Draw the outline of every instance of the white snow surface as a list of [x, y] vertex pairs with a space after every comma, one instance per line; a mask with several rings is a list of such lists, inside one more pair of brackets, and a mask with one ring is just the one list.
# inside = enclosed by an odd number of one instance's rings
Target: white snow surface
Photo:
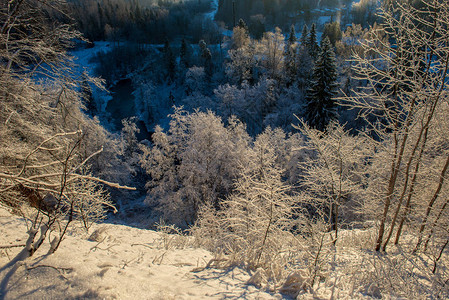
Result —
[[[271, 295], [246, 284], [251, 275], [239, 268], [225, 270], [208, 268], [203, 269], [212, 258], [211, 253], [203, 249], [190, 247], [173, 247], [176, 237], [151, 230], [139, 229], [123, 225], [105, 224], [95, 224], [88, 234], [79, 230], [72, 230], [66, 237], [57, 251], [51, 255], [46, 256], [49, 246], [48, 239], [34, 255], [19, 266], [15, 272], [11, 274], [12, 267], [3, 268], [22, 248], [0, 249], [0, 299], [213, 299], [234, 299], [238, 298], [251, 299], [280, 299], [281, 294]], [[27, 237], [27, 229], [25, 220], [0, 207], [0, 246], [24, 244]], [[93, 242], [88, 239], [95, 230], [100, 233]]]

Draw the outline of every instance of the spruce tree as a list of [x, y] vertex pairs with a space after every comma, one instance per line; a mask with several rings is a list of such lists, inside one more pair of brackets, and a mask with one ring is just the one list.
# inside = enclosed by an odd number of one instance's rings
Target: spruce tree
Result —
[[311, 127], [324, 131], [330, 120], [337, 116], [335, 101], [332, 99], [335, 93], [337, 86], [336, 82], [337, 78], [337, 72], [336, 68], [335, 55], [330, 42], [327, 37], [322, 41], [321, 51], [315, 64], [313, 71], [311, 87], [307, 92], [307, 98], [308, 102], [305, 114], [305, 119]]
[[316, 27], [315, 23], [313, 23], [310, 30], [306, 45], [308, 49], [309, 53], [310, 56], [315, 60], [317, 59], [320, 49], [320, 48], [317, 41]]
[[304, 24], [301, 35], [300, 41], [301, 47], [307, 47], [309, 33], [308, 26], [305, 24]]
[[186, 69], [187, 69], [190, 67], [189, 56], [189, 51], [187, 43], [185, 39], [182, 39], [180, 50], [180, 62], [182, 67]]
[[204, 40], [199, 41], [199, 45], [201, 52], [201, 57], [203, 62], [204, 70], [208, 81], [209, 80], [210, 81], [212, 77], [213, 73], [213, 69], [212, 56], [211, 52]]
[[296, 43], [296, 37], [295, 26], [293, 25], [291, 25], [290, 32], [288, 40], [288, 44], [292, 45]]
[[176, 63], [175, 58], [171, 49], [168, 39], [166, 39], [165, 42], [163, 51], [164, 59], [164, 66], [167, 73], [167, 77], [171, 83], [174, 79], [176, 72]]
[[244, 21], [243, 19], [240, 19], [237, 25], [237, 27], [238, 27], [245, 30], [247, 33], [248, 31], [248, 27]]
[[340, 27], [340, 23], [336, 22], [331, 22], [333, 23], [329, 23], [325, 24], [322, 37], [328, 37], [332, 45], [335, 46], [335, 43], [340, 40], [342, 39], [342, 32]]
[[295, 29], [294, 25], [292, 25], [290, 30], [290, 34], [285, 47], [284, 58], [286, 81], [287, 86], [290, 86], [296, 79], [297, 74], [296, 63], [296, 50], [297, 46], [296, 41], [296, 36]]

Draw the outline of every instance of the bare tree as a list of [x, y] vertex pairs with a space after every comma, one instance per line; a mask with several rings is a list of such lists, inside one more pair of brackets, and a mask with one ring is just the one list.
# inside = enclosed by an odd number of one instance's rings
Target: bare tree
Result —
[[[449, 21], [448, 17], [449, 7], [448, 1], [424, 0], [418, 9], [407, 2], [387, 1], [381, 10], [383, 31], [372, 30], [369, 38], [362, 42], [365, 54], [355, 53], [355, 70], [357, 79], [367, 81], [367, 87], [352, 91], [353, 95], [343, 99], [350, 107], [360, 109], [360, 115], [364, 117], [371, 131], [369, 133], [376, 148], [372, 166], [369, 188], [374, 205], [382, 211], [377, 216], [379, 224], [375, 250], [385, 250], [396, 228], [396, 244], [399, 240], [406, 219], [422, 223], [418, 230], [419, 237], [418, 248], [429, 218], [438, 204], [439, 194], [444, 190], [446, 172], [445, 163], [436, 176], [434, 171], [441, 159], [447, 155], [446, 138], [438, 134], [438, 127], [445, 126], [437, 116], [440, 110], [444, 112], [448, 97], [446, 84], [449, 59], [448, 30]], [[428, 188], [434, 189], [424, 209], [422, 203], [429, 193]], [[385, 32], [390, 43], [383, 42], [382, 36]], [[420, 188], [425, 188], [427, 194], [420, 193]]]
[[301, 120], [301, 126], [296, 127], [304, 135], [306, 142], [298, 150], [304, 152], [303, 161], [299, 163], [301, 178], [299, 182], [304, 192], [303, 197], [310, 199], [310, 204], [314, 210], [319, 210], [318, 215], [323, 215], [322, 219], [327, 221], [328, 226], [327, 231], [335, 233], [332, 238], [334, 245], [338, 238], [338, 232], [340, 225], [339, 218], [348, 223], [355, 221], [355, 216], [360, 216], [360, 200], [363, 196], [363, 181], [362, 177], [365, 169], [365, 158], [370, 155], [372, 149], [364, 135], [352, 136], [339, 124], [334, 122], [329, 125], [326, 132], [321, 131], [311, 128]]
[[[29, 221], [29, 237], [25, 248], [10, 264], [33, 255], [42, 244], [50, 231], [54, 231], [58, 233], [51, 243], [50, 253], [54, 252], [59, 246], [68, 228], [74, 220], [79, 220], [88, 229], [92, 220], [104, 218], [108, 208], [115, 210], [102, 184], [106, 184], [115, 187], [122, 187], [91, 175], [89, 163], [103, 151], [102, 146], [92, 142], [88, 136], [95, 135], [105, 137], [104, 130], [97, 121], [87, 118], [82, 112], [81, 92], [82, 81], [81, 74], [73, 73], [71, 61], [65, 50], [75, 38], [82, 37], [68, 25], [57, 21], [67, 17], [64, 11], [64, 1], [27, 0], [2, 1], [0, 8], [0, 180], [0, 205], [6, 206], [19, 213], [23, 213], [21, 209], [23, 205], [34, 207], [34, 212], [24, 215]], [[94, 83], [100, 83], [94, 79], [88, 79]]]

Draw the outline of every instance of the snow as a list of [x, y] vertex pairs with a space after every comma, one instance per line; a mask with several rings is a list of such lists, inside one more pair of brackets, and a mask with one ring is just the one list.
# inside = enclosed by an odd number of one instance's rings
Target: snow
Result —
[[212, 0], [211, 3], [211, 5], [212, 11], [207, 13], [204, 15], [206, 19], [209, 19], [213, 21], [218, 10], [219, 6], [218, 0]]
[[[102, 52], [108, 52], [112, 50], [112, 47], [111, 42], [105, 41], [95, 41], [94, 46], [90, 48], [86, 48], [81, 46], [83, 48], [77, 48], [69, 53], [75, 57], [75, 62], [80, 66], [89, 66], [90, 64], [89, 62], [97, 53]], [[87, 71], [92, 75], [93, 75], [93, 71], [90, 67], [85, 70]]]
[[[251, 278], [247, 272], [237, 267], [225, 270], [219, 269], [204, 268], [213, 257], [211, 253], [206, 250], [189, 246], [187, 237], [131, 227], [123, 225], [107, 224], [95, 224], [89, 233], [99, 233], [94, 236], [83, 232], [79, 229], [72, 230], [54, 254], [46, 256], [49, 246], [47, 242], [29, 259], [12, 274], [12, 267], [0, 269], [0, 299], [7, 299], [63, 299], [71, 298], [94, 299], [215, 299], [231, 298], [260, 299], [281, 299], [281, 294], [271, 295], [245, 283]], [[0, 246], [24, 244], [27, 237], [25, 220], [0, 207]], [[0, 249], [0, 266], [7, 264], [22, 248]]]
[[[83, 72], [87, 72], [90, 76], [95, 77], [96, 75], [94, 72], [94, 65], [90, 61], [100, 52], [107, 52], [111, 51], [113, 46], [110, 42], [104, 41], [95, 41], [94, 47], [88, 48], [77, 48], [69, 53], [74, 57], [74, 61], [78, 68], [74, 71], [80, 74]], [[106, 108], [108, 103], [113, 97], [106, 91], [100, 89], [96, 87], [93, 87], [92, 92], [93, 97], [95, 100], [98, 109], [102, 114], [106, 113]]]
[[323, 25], [327, 23], [330, 23], [332, 19], [332, 17], [330, 16], [319, 16], [317, 20], [317, 24], [319, 25]]

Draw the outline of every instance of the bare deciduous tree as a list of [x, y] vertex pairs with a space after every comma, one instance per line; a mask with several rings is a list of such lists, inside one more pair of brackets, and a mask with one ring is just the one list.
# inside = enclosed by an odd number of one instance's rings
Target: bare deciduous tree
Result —
[[[50, 231], [58, 232], [50, 247], [49, 253], [56, 251], [69, 226], [75, 220], [79, 220], [88, 229], [92, 220], [104, 218], [108, 208], [115, 209], [102, 185], [106, 184], [115, 187], [122, 187], [91, 175], [89, 164], [92, 159], [100, 154], [103, 150], [102, 146], [92, 142], [89, 136], [105, 137], [104, 129], [97, 122], [86, 117], [82, 111], [81, 92], [81, 75], [72, 72], [73, 68], [66, 50], [73, 40], [82, 37], [68, 25], [58, 22], [57, 19], [66, 18], [63, 1], [29, 0], [3, 1], [0, 7], [0, 193], [0, 204], [23, 214], [30, 222], [29, 237], [25, 248], [10, 264], [33, 255], [42, 244]], [[37, 209], [30, 213], [24, 213], [21, 209], [23, 205]], [[94, 79], [89, 79], [94, 83], [100, 83]]]
[[[360, 109], [360, 114], [368, 122], [373, 143], [376, 147], [370, 177], [369, 188], [373, 202], [382, 212], [377, 216], [379, 224], [375, 250], [385, 250], [395, 230], [396, 234], [395, 244], [399, 242], [403, 226], [406, 220], [419, 223], [417, 249], [421, 243], [423, 233], [428, 226], [429, 218], [434, 220], [435, 208], [440, 206], [439, 197], [445, 190], [446, 163], [440, 163], [447, 155], [447, 138], [440, 135], [439, 130], [447, 124], [437, 117], [440, 112], [446, 111], [448, 95], [446, 86], [449, 60], [448, 29], [449, 21], [448, 17], [449, 7], [448, 1], [424, 0], [419, 8], [415, 7], [407, 2], [387, 1], [383, 7], [381, 13], [383, 32], [372, 30], [369, 38], [362, 42], [365, 54], [355, 53], [355, 70], [357, 79], [367, 81], [367, 87], [354, 91], [353, 95], [343, 99], [350, 107]], [[390, 43], [383, 42], [382, 36], [385, 32]], [[420, 193], [423, 188], [427, 193]], [[429, 200], [422, 202], [431, 195]]]

